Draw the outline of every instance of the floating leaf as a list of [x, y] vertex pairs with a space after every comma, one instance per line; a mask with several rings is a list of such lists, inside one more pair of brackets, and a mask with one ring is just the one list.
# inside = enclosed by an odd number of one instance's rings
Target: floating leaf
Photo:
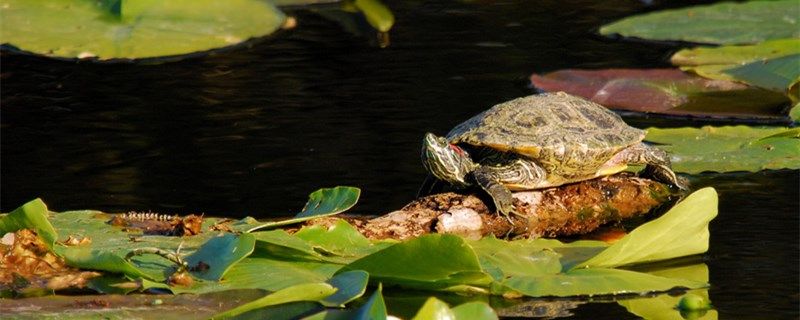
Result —
[[604, 295], [634, 293], [659, 292], [666, 291], [677, 287], [694, 288], [706, 287], [707, 283], [688, 280], [662, 277], [632, 271], [602, 268], [591, 268], [587, 269], [574, 269], [565, 273], [535, 277], [513, 277], [503, 282], [504, 286], [528, 296], [535, 297], [555, 296], [562, 297], [584, 295]]
[[729, 44], [739, 44], [756, 43], [768, 40], [787, 38], [800, 38], [800, 28], [797, 21], [800, 14], [800, 8], [795, 0], [784, 0], [780, 1], [754, 1], [738, 3], [730, 2], [661, 11], [629, 17], [602, 27], [599, 32], [604, 35], [619, 34], [628, 37], [635, 37], [652, 40], [673, 40], [704, 43]]
[[455, 319], [460, 320], [473, 320], [471, 319], [480, 320], [497, 320], [498, 317], [494, 310], [485, 302], [476, 301], [462, 304], [452, 308], [452, 311], [455, 316]]
[[517, 241], [505, 241], [497, 239], [493, 237], [486, 237], [478, 241], [470, 242], [470, 245], [478, 256], [483, 269], [492, 276], [495, 280], [499, 281], [511, 276], [524, 275], [528, 276], [533, 275], [555, 274], [561, 271], [562, 267], [559, 261], [560, 255], [554, 251], [543, 247], [534, 246], [529, 243]]
[[788, 100], [784, 94], [745, 85], [737, 82], [712, 80], [687, 74], [677, 69], [607, 69], [603, 70], [562, 70], [542, 75], [532, 75], [531, 80], [534, 86], [545, 91], [562, 91], [585, 98], [612, 109], [668, 114], [673, 115], [730, 118], [784, 119], [785, 106]]
[[790, 118], [795, 122], [800, 122], [800, 103], [796, 103], [792, 108], [789, 113]]
[[201, 265], [207, 266], [207, 269], [192, 271], [192, 275], [199, 278], [207, 280], [217, 281], [223, 278], [224, 274], [235, 264], [249, 255], [253, 252], [255, 243], [255, 237], [250, 234], [235, 235], [227, 233], [221, 236], [212, 238], [205, 243], [196, 251], [192, 254], [186, 257], [185, 260], [191, 268]]
[[328, 227], [321, 225], [317, 225], [304, 227], [293, 235], [323, 249], [328, 252], [344, 256], [353, 256], [363, 251], [371, 246], [371, 242], [352, 226], [344, 220], [339, 219], [332, 225]]
[[4, 234], [10, 232], [14, 232], [21, 229], [30, 229], [36, 232], [36, 233], [49, 248], [53, 248], [55, 242], [58, 236], [56, 231], [48, 219], [49, 212], [46, 206], [42, 200], [37, 198], [23, 205], [6, 215], [0, 216], [0, 234]]
[[412, 320], [451, 320], [456, 319], [456, 316], [446, 303], [431, 296], [425, 303], [418, 312]]
[[303, 320], [383, 320], [387, 319], [387, 311], [382, 292], [382, 286], [379, 284], [378, 288], [373, 293], [367, 301], [357, 309], [353, 310], [336, 310], [330, 309], [305, 318]]
[[107, 251], [96, 250], [92, 250], [88, 248], [74, 247], [65, 248], [61, 247], [57, 252], [64, 257], [65, 261], [71, 266], [82, 269], [97, 270], [123, 274], [132, 279], [143, 278], [158, 281], [163, 281], [167, 277], [162, 273], [148, 273], [141, 270], [128, 261], [119, 256]]
[[[682, 296], [675, 296], [663, 294], [653, 297], [626, 299], [618, 301], [620, 305], [626, 308], [629, 312], [645, 319], [682, 320], [686, 319], [676, 307]], [[675, 267], [649, 273], [654, 275], [675, 278], [680, 278], [704, 282], [708, 282], [709, 278], [708, 265], [701, 263], [694, 265]], [[716, 311], [712, 310], [708, 310], [704, 315], [693, 319], [702, 320], [714, 320], [718, 318]], [[709, 301], [708, 289], [699, 289], [686, 292], [700, 296]]]
[[722, 65], [736, 65], [754, 61], [775, 58], [795, 54], [800, 54], [800, 39], [780, 39], [763, 42], [753, 45], [731, 45], [715, 47], [700, 47], [688, 49], [683, 49], [672, 55], [671, 60], [672, 64], [679, 66]]
[[235, 308], [214, 315], [211, 319], [225, 319], [233, 317], [252, 310], [280, 304], [302, 301], [319, 301], [329, 296], [335, 292], [336, 288], [326, 283], [307, 283], [286, 288], [265, 296], [262, 298], [246, 303]]
[[740, 81], [756, 86], [770, 90], [788, 94], [789, 88], [800, 79], [800, 54], [795, 54], [787, 56], [761, 61], [752, 62], [745, 65], [724, 70], [724, 73]]
[[95, 57], [101, 60], [114, 59], [135, 59], [181, 55], [229, 46], [254, 38], [270, 34], [281, 26], [286, 17], [268, 1], [244, 0], [217, 1], [213, 0], [173, 0], [169, 1], [149, 0], [90, 1], [78, 0], [41, 0], [37, 1], [19, 0], [2, 0], [0, 4], [2, 19], [2, 36], [0, 42], [32, 53], [61, 58], [78, 58]]
[[600, 267], [615, 267], [633, 264], [663, 260], [707, 252], [709, 240], [708, 224], [717, 214], [717, 192], [712, 188], [704, 188], [693, 193], [677, 204], [661, 217], [641, 225], [597, 255], [577, 266], [593, 268]]
[[317, 190], [309, 195], [309, 199], [303, 210], [292, 219], [266, 223], [252, 228], [247, 231], [250, 232], [266, 228], [270, 228], [303, 222], [312, 219], [321, 217], [334, 215], [346, 211], [356, 204], [360, 195], [360, 189], [353, 187], [340, 186], [332, 188], [325, 188]]
[[[731, 126], [717, 127], [705, 126], [701, 128], [681, 128], [669, 129], [649, 128], [645, 140], [659, 145], [660, 148], [669, 152], [671, 156], [673, 169], [680, 172], [691, 173], [698, 173], [707, 171], [720, 172], [743, 171], [756, 171], [768, 169], [800, 168], [800, 140], [792, 134], [797, 128], [791, 129], [776, 127], [765, 127]], [[786, 132], [788, 136], [772, 136]]]
[[369, 274], [360, 270], [342, 272], [326, 282], [337, 289], [337, 290], [334, 294], [325, 298], [324, 300], [320, 301], [323, 305], [331, 307], [343, 307], [348, 303], [362, 296], [365, 292], [369, 277]]
[[409, 287], [432, 289], [442, 289], [453, 285], [488, 284], [489, 280], [482, 270], [476, 254], [462, 238], [451, 235], [431, 234], [397, 244], [357, 260], [344, 268], [350, 270], [363, 270], [368, 272], [372, 280]]

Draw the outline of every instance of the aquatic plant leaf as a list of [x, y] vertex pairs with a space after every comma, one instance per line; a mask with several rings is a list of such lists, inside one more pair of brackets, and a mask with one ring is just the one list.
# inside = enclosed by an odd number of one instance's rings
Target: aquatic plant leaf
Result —
[[454, 285], [488, 285], [490, 279], [482, 270], [477, 256], [464, 239], [453, 235], [431, 234], [404, 242], [396, 244], [346, 265], [343, 270], [363, 270], [368, 272], [373, 281], [408, 287], [428, 289], [441, 289]]
[[487, 303], [479, 301], [475, 301], [462, 304], [452, 308], [451, 309], [457, 320], [468, 320], [472, 319], [479, 320], [497, 320], [498, 317], [494, 310]]
[[796, 103], [791, 109], [789, 113], [790, 118], [795, 122], [795, 123], [800, 122], [800, 103]]
[[582, 268], [614, 267], [663, 260], [703, 253], [708, 250], [709, 238], [708, 224], [717, 215], [718, 205], [717, 192], [712, 188], [703, 188], [691, 194], [660, 217], [637, 227], [621, 239], [595, 256], [571, 269]]
[[667, 291], [676, 287], [695, 288], [701, 288], [708, 285], [703, 282], [655, 276], [644, 273], [618, 269], [598, 268], [590, 268], [586, 269], [574, 269], [564, 273], [536, 277], [524, 276], [512, 277], [501, 283], [508, 288], [528, 296], [535, 297], [553, 296], [562, 297], [584, 295], [600, 295], [640, 293]]
[[42, 200], [38, 198], [26, 203], [14, 210], [8, 214], [0, 216], [0, 235], [10, 232], [14, 232], [23, 229], [31, 229], [40, 237], [45, 245], [52, 249], [58, 236], [56, 231], [48, 219], [49, 212], [46, 206]]
[[232, 266], [252, 253], [255, 245], [255, 237], [248, 233], [237, 235], [226, 233], [220, 236], [212, 238], [207, 241], [196, 251], [185, 258], [190, 268], [195, 268], [201, 264], [208, 267], [201, 270], [192, 271], [191, 274], [195, 277], [206, 280], [217, 281], [223, 278], [225, 274]]
[[369, 277], [369, 273], [359, 270], [341, 272], [326, 282], [338, 290], [332, 295], [327, 297], [320, 302], [324, 305], [330, 307], [343, 307], [348, 303], [362, 296], [365, 292]]
[[352, 256], [357, 254], [366, 248], [371, 246], [370, 241], [343, 219], [338, 219], [334, 224], [329, 227], [321, 225], [306, 226], [293, 235], [306, 241], [310, 244], [324, 249], [327, 252], [344, 256]]
[[[55, 251], [60, 254], [70, 266], [83, 269], [104, 271], [123, 274], [132, 279], [141, 278], [157, 281], [163, 281], [165, 278], [161, 272], [145, 272], [120, 256], [110, 252], [101, 250], [93, 250], [89, 248], [84, 248], [60, 247]], [[164, 267], [165, 270], [170, 267]]]
[[382, 320], [387, 319], [387, 312], [382, 293], [382, 286], [379, 284], [378, 288], [373, 293], [367, 301], [357, 309], [353, 310], [341, 310], [329, 309], [311, 316], [304, 318], [304, 320]]
[[[646, 297], [630, 299], [625, 299], [617, 301], [620, 305], [624, 307], [631, 313], [645, 319], [683, 320], [687, 319], [682, 316], [680, 311], [676, 309], [676, 306], [683, 296], [675, 296], [664, 294], [653, 297]], [[709, 282], [709, 273], [708, 266], [703, 263], [699, 263], [691, 265], [674, 267], [655, 271], [649, 271], [648, 274], [665, 277], [685, 279], [702, 282]], [[690, 293], [703, 297], [705, 300], [709, 300], [708, 289], [704, 288], [687, 291], [684, 295]], [[696, 319], [714, 320], [718, 318], [716, 310], [709, 310]]]
[[789, 88], [800, 79], [800, 53], [761, 61], [751, 62], [747, 64], [729, 69], [724, 70], [723, 72], [740, 81], [756, 86], [770, 90], [788, 94]]
[[267, 295], [262, 298], [249, 302], [232, 309], [214, 315], [211, 319], [225, 319], [233, 317], [252, 310], [280, 304], [302, 301], [319, 301], [335, 293], [336, 288], [326, 283], [306, 283], [286, 288]]
[[483, 270], [491, 275], [496, 281], [500, 281], [508, 277], [515, 276], [534, 276], [557, 273], [561, 271], [562, 267], [559, 260], [560, 255], [554, 251], [544, 247], [533, 246], [528, 243], [517, 241], [505, 241], [497, 239], [493, 237], [486, 237], [478, 241], [473, 241], [469, 243], [479, 258]]
[[[798, 128], [732, 126], [715, 127], [705, 126], [701, 128], [677, 128], [671, 129], [649, 128], [645, 140], [657, 144], [659, 148], [668, 151], [671, 157], [673, 169], [679, 172], [692, 173], [707, 172], [757, 171], [769, 169], [800, 168], [800, 139], [793, 134]], [[772, 136], [784, 132], [786, 136]]]
[[736, 65], [759, 60], [770, 59], [795, 54], [800, 54], [800, 39], [780, 39], [762, 42], [752, 45], [730, 45], [714, 47], [699, 47], [687, 49], [683, 49], [673, 54], [670, 60], [673, 65], [680, 66], [723, 65]]
[[723, 118], [766, 119], [784, 119], [785, 107], [789, 100], [784, 94], [746, 85], [735, 81], [724, 81], [712, 80], [689, 74], [677, 69], [618, 69], [588, 70], [566, 69], [542, 75], [531, 75], [531, 83], [543, 91], [562, 91], [585, 98], [612, 109], [685, 116], [693, 116]]
[[282, 24], [285, 18], [284, 14], [268, 1], [244, 0], [217, 1], [213, 0], [182, 0], [160, 1], [156, 0], [116, 1], [110, 6], [108, 1], [60, 0], [2, 0], [0, 4], [0, 11], [2, 15], [0, 43], [11, 45], [21, 50], [58, 58], [82, 58], [93, 57], [101, 60], [116, 59], [136, 59], [182, 55], [234, 45], [250, 39], [267, 35], [277, 30]]
[[394, 16], [390, 9], [379, 0], [354, 0], [353, 2], [356, 8], [358, 8], [364, 15], [368, 23], [374, 28], [380, 32], [388, 32], [394, 24], [395, 20]]
[[247, 230], [250, 232], [266, 228], [270, 228], [303, 222], [315, 218], [334, 215], [346, 211], [356, 204], [360, 195], [360, 189], [354, 187], [338, 186], [333, 188], [322, 188], [310, 194], [309, 199], [301, 212], [292, 219], [265, 223]]
[[434, 297], [430, 297], [424, 304], [412, 320], [447, 320], [456, 319], [456, 316], [446, 303]]
[[300, 260], [290, 261], [251, 256], [235, 264], [225, 275], [224, 281], [210, 281], [198, 280], [190, 287], [173, 286], [169, 289], [175, 294], [186, 293], [203, 293], [236, 289], [261, 289], [269, 291], [277, 291], [288, 287], [305, 283], [314, 283], [325, 282], [332, 278], [342, 265], [320, 262], [304, 261]]
[[768, 40], [787, 38], [800, 38], [800, 29], [797, 19], [800, 14], [800, 9], [795, 0], [784, 0], [780, 1], [753, 1], [737, 3], [729, 2], [660, 11], [629, 17], [601, 27], [600, 33], [604, 35], [618, 34], [628, 37], [634, 37], [651, 40], [673, 40], [702, 43], [725, 44], [739, 44], [756, 43]]

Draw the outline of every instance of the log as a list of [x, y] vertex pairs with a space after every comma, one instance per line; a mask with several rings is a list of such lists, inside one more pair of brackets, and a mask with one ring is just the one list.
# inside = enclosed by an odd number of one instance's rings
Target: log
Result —
[[[457, 234], [474, 240], [488, 235], [519, 238], [560, 237], [586, 234], [596, 230], [601, 226], [641, 216], [677, 196], [667, 185], [627, 173], [619, 174], [548, 189], [513, 193], [514, 204], [520, 215], [509, 220], [493, 211], [486, 203], [488, 197], [482, 194], [449, 192], [432, 195], [415, 200], [399, 210], [374, 218], [346, 217], [362, 234], [371, 239], [391, 239], [404, 240], [430, 233]], [[332, 225], [336, 218], [313, 219], [309, 224], [320, 225]]]

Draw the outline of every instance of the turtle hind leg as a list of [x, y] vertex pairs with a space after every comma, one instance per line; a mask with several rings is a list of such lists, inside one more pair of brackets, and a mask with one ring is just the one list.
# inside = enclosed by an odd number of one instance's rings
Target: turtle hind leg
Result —
[[671, 168], [671, 163], [668, 154], [664, 151], [658, 148], [641, 143], [624, 150], [625, 154], [625, 162], [631, 164], [642, 164], [647, 165], [640, 175], [653, 178], [655, 180], [672, 185], [682, 190], [689, 190], [689, 182], [686, 178], [678, 176]]

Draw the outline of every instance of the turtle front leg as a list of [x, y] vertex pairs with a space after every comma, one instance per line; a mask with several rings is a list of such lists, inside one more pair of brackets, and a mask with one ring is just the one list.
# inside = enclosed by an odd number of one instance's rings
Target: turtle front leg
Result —
[[671, 168], [671, 162], [667, 153], [660, 149], [643, 143], [639, 143], [630, 147], [624, 151], [625, 162], [631, 164], [643, 164], [647, 167], [643, 170], [642, 175], [651, 177], [655, 180], [672, 185], [682, 190], [689, 190], [689, 184], [688, 180], [677, 175]]
[[513, 224], [510, 218], [511, 215], [519, 215], [519, 214], [513, 204], [513, 199], [511, 191], [500, 182], [500, 177], [496, 173], [496, 172], [488, 167], [480, 167], [473, 172], [473, 175], [478, 185], [490, 195], [494, 203], [496, 210]]

